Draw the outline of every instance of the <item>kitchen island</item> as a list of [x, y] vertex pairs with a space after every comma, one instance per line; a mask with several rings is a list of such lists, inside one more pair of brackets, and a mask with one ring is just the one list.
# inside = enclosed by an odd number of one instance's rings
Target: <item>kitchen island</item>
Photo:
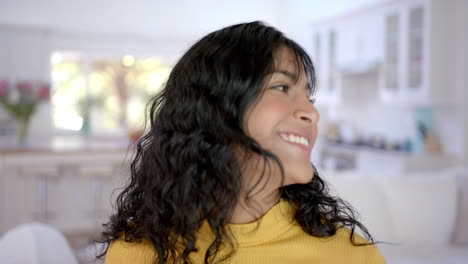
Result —
[[0, 234], [20, 224], [29, 222], [38, 221], [50, 224], [65, 233], [98, 231], [103, 223], [112, 212], [112, 203], [118, 193], [118, 188], [124, 186], [129, 174], [129, 164], [133, 158], [135, 146], [125, 139], [94, 139], [63, 137], [48, 142], [20, 145], [8, 142], [0, 142]]

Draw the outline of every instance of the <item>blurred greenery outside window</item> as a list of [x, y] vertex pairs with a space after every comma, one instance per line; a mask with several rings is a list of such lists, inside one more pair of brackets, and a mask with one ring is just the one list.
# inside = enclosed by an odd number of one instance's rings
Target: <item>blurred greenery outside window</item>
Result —
[[125, 135], [134, 131], [140, 130], [144, 127], [145, 112], [148, 101], [161, 90], [169, 75], [171, 69], [160, 59], [156, 57], [136, 58], [130, 55], [120, 57], [92, 58], [77, 54], [56, 52], [51, 57], [53, 89], [52, 102], [53, 124], [57, 132], [80, 132], [86, 135]]

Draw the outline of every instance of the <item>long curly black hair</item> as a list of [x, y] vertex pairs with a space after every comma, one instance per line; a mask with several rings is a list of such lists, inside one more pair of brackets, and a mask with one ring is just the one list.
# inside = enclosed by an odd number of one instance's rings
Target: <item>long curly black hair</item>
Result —
[[[151, 242], [158, 255], [157, 263], [190, 263], [189, 254], [196, 251], [196, 232], [206, 221], [214, 234], [214, 239], [205, 254], [205, 263], [212, 263], [216, 255], [226, 243], [231, 244], [226, 225], [233, 210], [239, 200], [242, 183], [242, 167], [249, 155], [238, 155], [239, 151], [260, 156], [266, 162], [274, 162], [284, 172], [281, 162], [275, 154], [264, 149], [252, 138], [245, 134], [244, 116], [248, 107], [252, 105], [261, 93], [262, 83], [274, 63], [273, 53], [279, 46], [287, 46], [295, 54], [303, 67], [313, 92], [315, 81], [314, 67], [310, 58], [303, 48], [274, 28], [259, 22], [252, 22], [227, 27], [209, 34], [194, 44], [182, 57], [174, 67], [163, 90], [151, 100], [149, 115], [150, 128], [138, 143], [136, 153], [130, 169], [131, 173], [130, 182], [116, 200], [116, 212], [105, 226], [101, 239], [108, 245], [119, 238], [131, 242], [137, 242], [145, 239]], [[336, 197], [329, 195], [327, 186], [314, 169], [314, 175], [310, 183], [290, 185], [280, 188], [280, 195], [296, 208], [295, 219], [305, 232], [316, 237], [332, 237], [339, 228], [346, 226], [351, 229], [350, 241], [355, 245], [359, 245], [354, 238], [355, 228], [360, 228], [371, 243], [372, 238], [367, 230], [357, 219], [350, 205]]]

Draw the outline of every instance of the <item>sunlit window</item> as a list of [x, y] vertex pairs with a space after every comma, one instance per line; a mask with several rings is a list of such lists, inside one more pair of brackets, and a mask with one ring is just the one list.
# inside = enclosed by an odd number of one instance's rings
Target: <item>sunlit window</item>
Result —
[[136, 58], [130, 55], [112, 58], [91, 58], [80, 54], [62, 53], [54, 53], [51, 60], [52, 64], [52, 75], [54, 92], [52, 97], [54, 126], [59, 131], [79, 131], [85, 134], [123, 134], [142, 128], [144, 123], [146, 104], [162, 87], [170, 72], [170, 68], [160, 59], [155, 57], [143, 58]]

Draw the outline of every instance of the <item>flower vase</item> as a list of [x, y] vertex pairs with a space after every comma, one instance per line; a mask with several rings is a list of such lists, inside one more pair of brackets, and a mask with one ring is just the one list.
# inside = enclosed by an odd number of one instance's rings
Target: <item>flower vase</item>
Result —
[[22, 146], [26, 144], [25, 143], [27, 138], [28, 127], [29, 123], [27, 120], [17, 120], [16, 125], [17, 123], [17, 139], [18, 145]]

